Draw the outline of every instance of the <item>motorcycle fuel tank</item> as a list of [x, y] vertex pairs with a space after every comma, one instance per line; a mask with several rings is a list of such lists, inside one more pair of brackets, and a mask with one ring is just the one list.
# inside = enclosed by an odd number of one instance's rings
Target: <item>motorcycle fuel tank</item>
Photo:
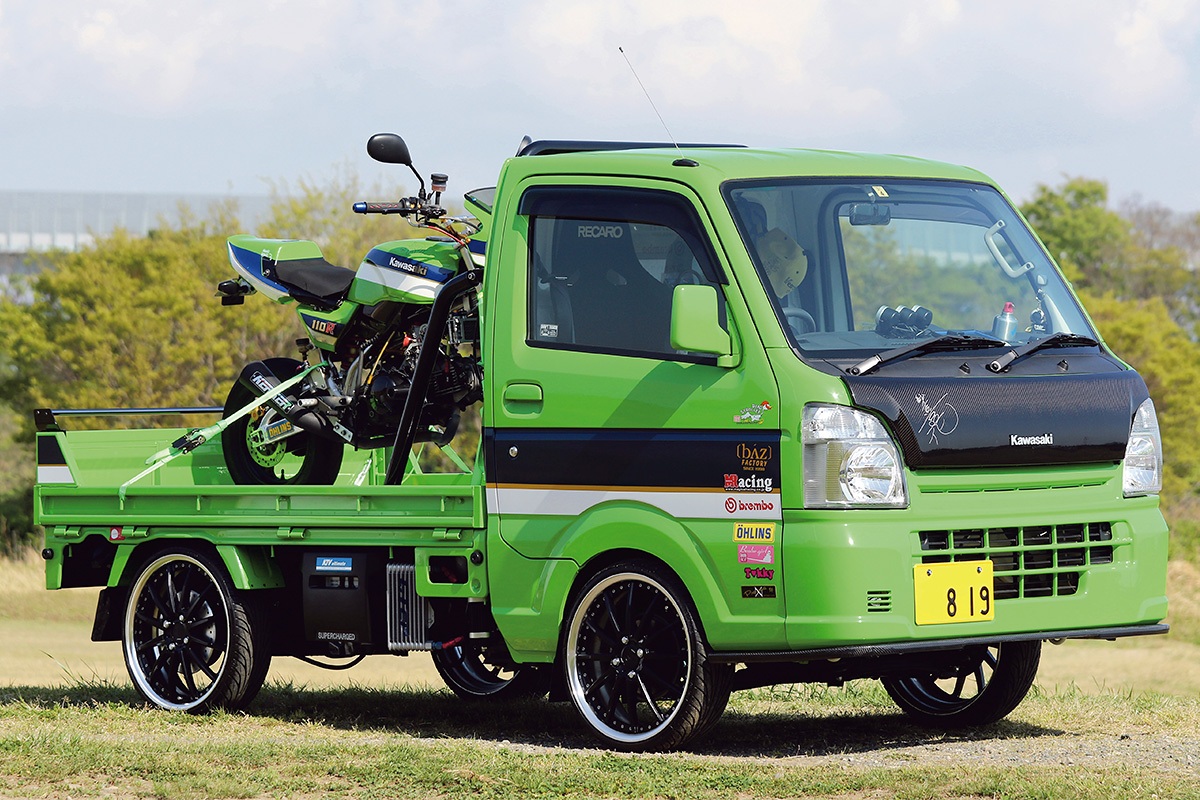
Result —
[[385, 243], [372, 248], [360, 265], [348, 298], [355, 303], [371, 305], [387, 300], [405, 303], [431, 304], [440, 286], [456, 274], [461, 265], [461, 259], [453, 244], [447, 241], [405, 240]]

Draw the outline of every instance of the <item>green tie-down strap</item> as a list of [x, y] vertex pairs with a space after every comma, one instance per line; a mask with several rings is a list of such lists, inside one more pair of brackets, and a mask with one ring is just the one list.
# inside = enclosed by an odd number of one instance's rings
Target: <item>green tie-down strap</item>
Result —
[[262, 405], [296, 385], [311, 372], [328, 365], [324, 362], [309, 367], [265, 393], [255, 398], [248, 404], [236, 412], [212, 425], [202, 429], [193, 429], [166, 448], [157, 452], [145, 461], [150, 466], [120, 486], [118, 492], [120, 500], [123, 504], [128, 487], [178, 457], [221, 435], [228, 426]]

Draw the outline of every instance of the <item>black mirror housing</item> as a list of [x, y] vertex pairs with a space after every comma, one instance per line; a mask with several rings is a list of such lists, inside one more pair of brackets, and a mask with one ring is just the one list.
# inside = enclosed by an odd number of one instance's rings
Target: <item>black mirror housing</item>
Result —
[[378, 133], [369, 138], [367, 145], [367, 153], [373, 159], [382, 163], [401, 164], [411, 167], [412, 161], [407, 145], [400, 136], [392, 133]]

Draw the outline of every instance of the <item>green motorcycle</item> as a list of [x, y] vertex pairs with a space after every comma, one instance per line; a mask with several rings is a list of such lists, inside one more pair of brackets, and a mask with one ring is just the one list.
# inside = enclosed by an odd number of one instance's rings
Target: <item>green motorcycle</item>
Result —
[[[345, 445], [369, 449], [395, 445], [404, 454], [413, 442], [447, 443], [455, 434], [461, 410], [483, 397], [477, 346], [479, 335], [478, 296], [486, 238], [484, 227], [491, 212], [492, 188], [468, 193], [465, 199], [472, 216], [450, 217], [440, 204], [447, 176], [433, 174], [428, 192], [403, 140], [395, 134], [377, 134], [369, 139], [366, 152], [377, 161], [409, 166], [421, 185], [417, 195], [394, 202], [359, 202], [352, 207], [355, 213], [401, 214], [413, 225], [434, 231], [428, 238], [387, 242], [371, 248], [356, 271], [326, 262], [318, 245], [312, 241], [265, 239], [239, 234], [228, 239], [228, 256], [239, 278], [222, 281], [217, 288], [224, 305], [241, 304], [248, 294], [259, 293], [280, 304], [294, 304], [308, 336], [297, 341], [301, 359], [269, 358], [246, 365], [231, 389], [224, 408], [227, 419], [307, 369], [300, 382], [267, 398], [260, 406], [230, 422], [223, 435], [225, 460], [232, 478], [238, 484], [332, 484], [337, 478]], [[314, 369], [309, 360], [314, 352], [320, 358]], [[389, 483], [398, 479], [389, 469]]]

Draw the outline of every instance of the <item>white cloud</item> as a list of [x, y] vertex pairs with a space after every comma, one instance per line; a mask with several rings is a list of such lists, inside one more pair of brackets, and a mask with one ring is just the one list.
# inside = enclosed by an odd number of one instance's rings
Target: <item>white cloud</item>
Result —
[[1200, 20], [1200, 4], [1192, 0], [1138, 0], [1112, 26], [1111, 51], [1101, 64], [1111, 99], [1121, 110], [1137, 110], [1176, 96], [1186, 90], [1189, 79], [1185, 57], [1187, 50], [1195, 46], [1192, 40]]

